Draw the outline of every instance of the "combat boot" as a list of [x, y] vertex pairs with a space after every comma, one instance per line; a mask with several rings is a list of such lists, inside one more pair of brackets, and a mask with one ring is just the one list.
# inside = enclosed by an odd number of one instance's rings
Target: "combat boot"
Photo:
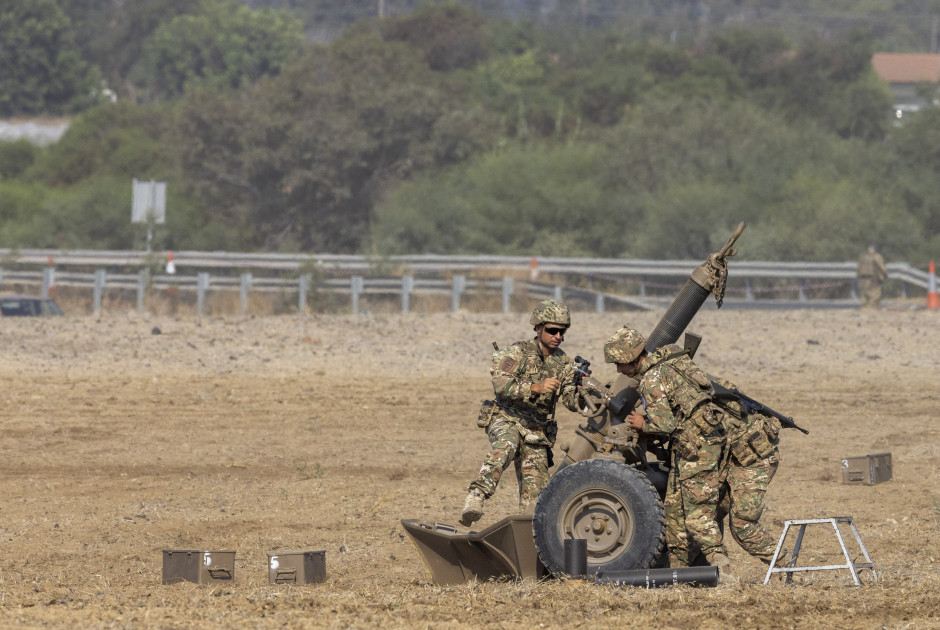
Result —
[[730, 560], [726, 554], [715, 554], [710, 560], [712, 565], [717, 567], [719, 571], [719, 584], [724, 585], [729, 585], [736, 584], [739, 582], [738, 578], [732, 570]]
[[476, 488], [470, 490], [461, 514], [460, 525], [468, 526], [482, 517], [483, 513], [483, 504], [485, 498], [483, 492]]

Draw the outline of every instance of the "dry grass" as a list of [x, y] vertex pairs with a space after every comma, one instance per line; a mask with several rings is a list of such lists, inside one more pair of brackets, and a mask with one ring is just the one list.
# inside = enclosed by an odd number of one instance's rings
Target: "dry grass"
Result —
[[[668, 628], [939, 628], [940, 495], [935, 486], [940, 455], [937, 426], [936, 349], [940, 342], [935, 312], [838, 313], [701, 313], [692, 328], [706, 337], [698, 361], [797, 418], [812, 434], [784, 433], [782, 468], [770, 489], [767, 518], [778, 532], [786, 519], [852, 515], [882, 577], [853, 589], [847, 570], [807, 574], [791, 585], [762, 586], [764, 567], [730, 543], [733, 560], [746, 582], [735, 588], [642, 590], [557, 581], [488, 583], [441, 587], [433, 584], [398, 521], [415, 517], [453, 523], [487, 441], [474, 422], [480, 399], [488, 393], [486, 372], [491, 340], [505, 344], [525, 334], [524, 316], [477, 315], [208, 318], [120, 315], [1, 321], [0, 420], [4, 456], [0, 464], [0, 627], [57, 627], [592, 628], [653, 626]], [[220, 586], [161, 585], [161, 549], [236, 549], [236, 580]], [[328, 582], [300, 587], [267, 585], [267, 552], [325, 548]], [[566, 346], [593, 361], [600, 379], [613, 376], [598, 356], [604, 338], [628, 319], [623, 315], [577, 314]], [[840, 458], [886, 450], [894, 453], [894, 480], [872, 487], [841, 485]], [[822, 529], [807, 532], [801, 563], [837, 561], [834, 535]], [[514, 511], [514, 481], [509, 478], [487, 507], [483, 527]], [[628, 318], [642, 330], [652, 329], [659, 313]], [[579, 417], [561, 413], [561, 440], [572, 431]]]

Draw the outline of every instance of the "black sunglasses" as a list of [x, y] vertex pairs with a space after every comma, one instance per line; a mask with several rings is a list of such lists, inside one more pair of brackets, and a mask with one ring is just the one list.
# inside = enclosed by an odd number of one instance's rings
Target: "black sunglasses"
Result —
[[559, 335], [560, 333], [563, 337], [566, 332], [567, 328], [553, 327], [544, 327], [544, 331], [551, 336]]

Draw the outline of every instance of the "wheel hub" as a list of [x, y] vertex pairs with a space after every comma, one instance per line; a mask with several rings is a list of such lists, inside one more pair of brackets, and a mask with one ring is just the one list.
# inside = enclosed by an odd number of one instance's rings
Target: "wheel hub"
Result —
[[586, 538], [589, 562], [607, 562], [621, 553], [629, 545], [632, 534], [632, 524], [628, 511], [619, 498], [604, 490], [591, 490], [580, 494], [570, 501], [562, 512], [563, 529], [567, 538]]

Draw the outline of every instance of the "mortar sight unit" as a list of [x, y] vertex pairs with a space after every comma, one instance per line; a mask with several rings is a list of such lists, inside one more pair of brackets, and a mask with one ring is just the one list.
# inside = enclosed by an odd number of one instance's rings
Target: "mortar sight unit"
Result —
[[[662, 497], [665, 492], [669, 461], [665, 444], [636, 432], [624, 421], [639, 399], [636, 380], [622, 375], [614, 382], [604, 384], [593, 378], [583, 360], [578, 365], [585, 423], [576, 427], [574, 439], [561, 446], [566, 456], [538, 498], [533, 517], [535, 545], [540, 559], [552, 574], [564, 573], [564, 539], [583, 538], [587, 540], [588, 573], [593, 575], [600, 571], [622, 571], [652, 567], [657, 560], [664, 540]], [[663, 346], [676, 343], [710, 294], [714, 294], [718, 308], [722, 305], [727, 279], [727, 258], [736, 254], [735, 243], [746, 226], [741, 222], [723, 247], [710, 255], [693, 272], [647, 340], [645, 350], [650, 353]], [[697, 349], [701, 337], [688, 333], [684, 342], [691, 355]]]

